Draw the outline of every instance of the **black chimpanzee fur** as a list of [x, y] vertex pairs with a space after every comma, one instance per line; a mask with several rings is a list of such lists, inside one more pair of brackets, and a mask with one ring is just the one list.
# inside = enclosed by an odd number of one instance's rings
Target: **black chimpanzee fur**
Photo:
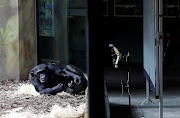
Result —
[[40, 64], [34, 67], [31, 71], [31, 81], [37, 91], [41, 94], [55, 94], [59, 92], [63, 91], [67, 92], [71, 94], [78, 94], [86, 89], [87, 85], [87, 81], [86, 79], [80, 70], [80, 69], [72, 65], [68, 65], [63, 69], [62, 69], [56, 65], [51, 63], [46, 63], [48, 64]]
[[71, 80], [67, 82], [69, 83], [65, 83], [64, 91], [72, 94], [77, 94], [81, 91], [84, 91], [86, 89], [87, 85], [87, 81], [85, 77], [82, 73], [80, 69], [73, 65], [67, 65], [62, 71], [62, 76], [64, 76], [67, 80]]
[[36, 66], [32, 69], [30, 73], [31, 73], [31, 81], [34, 86], [36, 90], [37, 91], [41, 94], [57, 94], [55, 93], [63, 91], [63, 87], [62, 80], [57, 77], [54, 76], [51, 71], [46, 64], [40, 64]]
[[45, 65], [47, 65], [53, 75], [54, 74], [56, 76], [60, 76], [60, 74], [62, 70], [62, 68], [61, 68], [55, 64], [53, 63], [49, 63], [49, 62]]

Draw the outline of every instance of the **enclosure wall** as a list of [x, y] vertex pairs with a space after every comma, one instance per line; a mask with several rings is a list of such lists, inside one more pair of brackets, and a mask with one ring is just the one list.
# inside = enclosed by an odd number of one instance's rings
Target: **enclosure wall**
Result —
[[0, 0], [0, 81], [8, 79], [14, 79], [19, 78], [19, 31], [18, 10], [18, 0]]
[[35, 27], [35, 13], [34, 11], [35, 7], [34, 0], [0, 0], [0, 81], [4, 80], [13, 79], [20, 79], [24, 80], [28, 79], [28, 74], [30, 70], [36, 63], [36, 48]]
[[19, 61], [20, 79], [23, 80], [27, 80], [28, 78], [29, 71], [35, 66], [37, 57], [36, 48], [37, 47], [35, 33], [35, 0], [18, 0], [18, 6], [19, 24]]

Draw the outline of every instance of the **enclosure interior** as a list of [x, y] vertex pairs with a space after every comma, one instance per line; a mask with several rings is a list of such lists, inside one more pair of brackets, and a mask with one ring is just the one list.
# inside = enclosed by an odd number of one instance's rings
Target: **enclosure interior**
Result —
[[[39, 93], [33, 85], [31, 79], [30, 70], [38, 64], [48, 62], [59, 64], [63, 67], [68, 64], [72, 64], [80, 68], [84, 74], [86, 71], [86, 40], [85, 29], [86, 25], [85, 14], [85, 2], [80, 3], [76, 1], [72, 0], [25, 0], [1, 0], [0, 3], [0, 69], [0, 118], [34, 117], [80, 117], [81, 116], [76, 116], [78, 110], [75, 110], [74, 108], [82, 104], [81, 117], [87, 116], [87, 111], [85, 114], [85, 106], [88, 107], [85, 93], [78, 95], [71, 95], [64, 92], [60, 92], [60, 94], [54, 95], [45, 94], [41, 95]], [[55, 105], [57, 112], [52, 116], [51, 114]], [[73, 109], [68, 109], [70, 105]], [[64, 114], [58, 114], [60, 113], [66, 113]], [[65, 108], [63, 110], [60, 108]], [[65, 116], [70, 115], [72, 116]]]

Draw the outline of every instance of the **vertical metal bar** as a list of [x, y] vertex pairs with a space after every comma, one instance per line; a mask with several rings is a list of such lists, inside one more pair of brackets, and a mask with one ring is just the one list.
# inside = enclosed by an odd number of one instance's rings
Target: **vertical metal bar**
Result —
[[146, 96], [147, 104], [149, 104], [149, 99], [150, 101], [149, 94], [149, 82], [146, 78]]
[[130, 56], [129, 51], [126, 57], [126, 62], [127, 76], [127, 85], [129, 97], [129, 117], [132, 117], [131, 110], [131, 99], [130, 86]]
[[155, 79], [156, 85], [156, 91], [155, 89], [156, 93], [155, 92], [156, 96], [159, 96], [159, 0], [155, 0], [155, 51], [156, 57], [155, 55], [156, 60], [155, 58], [156, 62], [155, 60], [156, 68], [155, 73], [156, 81]]
[[[160, 118], [163, 118], [163, 64], [162, 66], [163, 62], [162, 63], [163, 59], [162, 61], [163, 53], [163, 42], [162, 38], [159, 38], [159, 44], [160, 42], [159, 47], [159, 83], [160, 91], [159, 110], [160, 114], [159, 115]], [[163, 17], [162, 19], [163, 11], [163, 0], [159, 0], [159, 35], [162, 35], [163, 33]]]

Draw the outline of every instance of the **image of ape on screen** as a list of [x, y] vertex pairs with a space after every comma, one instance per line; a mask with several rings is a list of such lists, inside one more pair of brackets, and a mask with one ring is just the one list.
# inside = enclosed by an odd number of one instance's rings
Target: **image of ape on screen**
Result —
[[41, 94], [55, 94], [59, 92], [63, 91], [63, 79], [60, 78], [53, 74], [46, 64], [40, 64], [36, 66], [31, 70], [30, 75], [31, 73], [31, 81], [35, 88], [37, 92], [39, 92]]
[[64, 82], [64, 91], [71, 94], [78, 94], [85, 91], [85, 90], [87, 86], [87, 80], [79, 68], [73, 65], [68, 65], [62, 70], [62, 74], [61, 75], [67, 79], [64, 80], [68, 80]]

